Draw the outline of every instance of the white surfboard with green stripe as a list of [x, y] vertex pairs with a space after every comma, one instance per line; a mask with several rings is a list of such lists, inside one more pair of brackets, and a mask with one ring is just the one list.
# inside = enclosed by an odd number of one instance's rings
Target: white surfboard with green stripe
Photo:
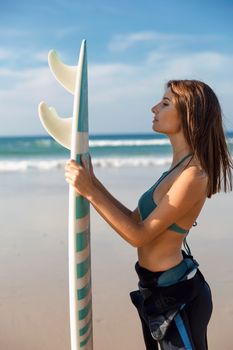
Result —
[[[90, 236], [90, 204], [85, 198], [77, 194], [73, 187], [69, 185], [69, 239], [69, 284], [70, 320], [71, 350], [93, 350], [92, 318], [92, 304], [91, 271]], [[88, 125], [88, 92], [87, 69], [86, 41], [82, 40], [78, 64], [77, 66], [69, 66], [62, 63], [55, 51], [50, 51], [48, 57], [49, 66], [54, 76], [64, 88], [74, 95], [73, 114], [72, 118], [61, 118], [53, 107], [48, 107], [44, 101], [39, 104], [39, 114], [42, 124], [50, 135], [59, 143], [71, 151], [70, 158], [76, 160], [77, 163], [81, 164], [81, 155], [88, 159], [89, 146]]]

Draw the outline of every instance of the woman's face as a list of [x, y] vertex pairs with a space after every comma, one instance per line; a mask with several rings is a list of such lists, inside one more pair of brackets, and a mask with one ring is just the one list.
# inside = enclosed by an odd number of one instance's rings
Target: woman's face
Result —
[[173, 134], [179, 132], [181, 128], [181, 120], [177, 111], [174, 104], [174, 99], [173, 94], [170, 88], [167, 88], [164, 95], [162, 100], [154, 106], [151, 110], [154, 115], [153, 124], [152, 128], [154, 131], [166, 134]]

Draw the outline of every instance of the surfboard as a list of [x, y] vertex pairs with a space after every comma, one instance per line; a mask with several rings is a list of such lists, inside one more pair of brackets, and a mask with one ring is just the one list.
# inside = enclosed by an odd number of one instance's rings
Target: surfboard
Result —
[[[93, 345], [92, 299], [91, 266], [90, 231], [90, 204], [85, 198], [77, 193], [70, 184], [69, 192], [68, 242], [69, 270], [69, 303], [70, 325], [70, 336], [71, 350], [93, 350]], [[68, 66], [61, 61], [55, 51], [51, 50], [48, 55], [48, 61], [50, 69], [58, 82], [67, 90], [74, 95], [73, 110], [73, 114], [71, 118], [61, 118], [56, 111], [54, 107], [49, 107], [43, 100], [39, 105], [38, 109], [41, 122], [48, 133], [60, 144], [70, 150], [70, 158], [75, 160], [80, 164], [82, 155], [88, 160], [89, 148], [88, 119], [88, 89], [86, 40], [82, 40], [78, 62], [78, 66]]]

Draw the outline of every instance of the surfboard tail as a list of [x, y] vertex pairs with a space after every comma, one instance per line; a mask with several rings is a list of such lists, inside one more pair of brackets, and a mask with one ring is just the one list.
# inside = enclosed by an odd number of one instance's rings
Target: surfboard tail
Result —
[[[86, 46], [86, 42], [87, 41], [83, 40], [81, 45], [78, 64], [79, 69], [78, 69], [76, 78], [75, 87], [75, 91], [73, 109], [72, 139], [71, 144], [72, 142], [73, 147], [71, 147], [71, 158], [76, 160], [80, 164], [80, 155], [84, 154], [85, 157], [88, 152], [88, 98], [88, 92], [87, 69], [87, 61]], [[82, 140], [86, 140], [83, 143]], [[86, 149], [85, 149], [84, 145], [86, 145]]]
[[[78, 66], [69, 66], [64, 64], [59, 58], [55, 50], [51, 50], [48, 55], [48, 61], [50, 69], [56, 79], [66, 90], [75, 95], [74, 97], [73, 116], [70, 118], [61, 118], [54, 107], [50, 107], [43, 101], [38, 104], [38, 113], [42, 124], [46, 130], [59, 144], [77, 154], [78, 145], [72, 149], [71, 144], [77, 141], [80, 145], [80, 148], [84, 139], [85, 146], [87, 143], [88, 121], [85, 117], [85, 113], [88, 113], [87, 108], [88, 101], [84, 99], [87, 98], [87, 77], [85, 82], [82, 81], [87, 75], [86, 55], [86, 40], [83, 40], [81, 45]], [[79, 132], [80, 137], [77, 137], [76, 132]], [[71, 158], [75, 159], [74, 153]], [[84, 86], [81, 92], [82, 83]], [[81, 133], [85, 133], [87, 135], [81, 135]]]

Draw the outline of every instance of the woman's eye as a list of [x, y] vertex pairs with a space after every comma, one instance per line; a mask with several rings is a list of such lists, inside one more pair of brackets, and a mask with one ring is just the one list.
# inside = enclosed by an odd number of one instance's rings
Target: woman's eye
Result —
[[168, 106], [168, 104], [167, 103], [163, 103], [163, 106]]

